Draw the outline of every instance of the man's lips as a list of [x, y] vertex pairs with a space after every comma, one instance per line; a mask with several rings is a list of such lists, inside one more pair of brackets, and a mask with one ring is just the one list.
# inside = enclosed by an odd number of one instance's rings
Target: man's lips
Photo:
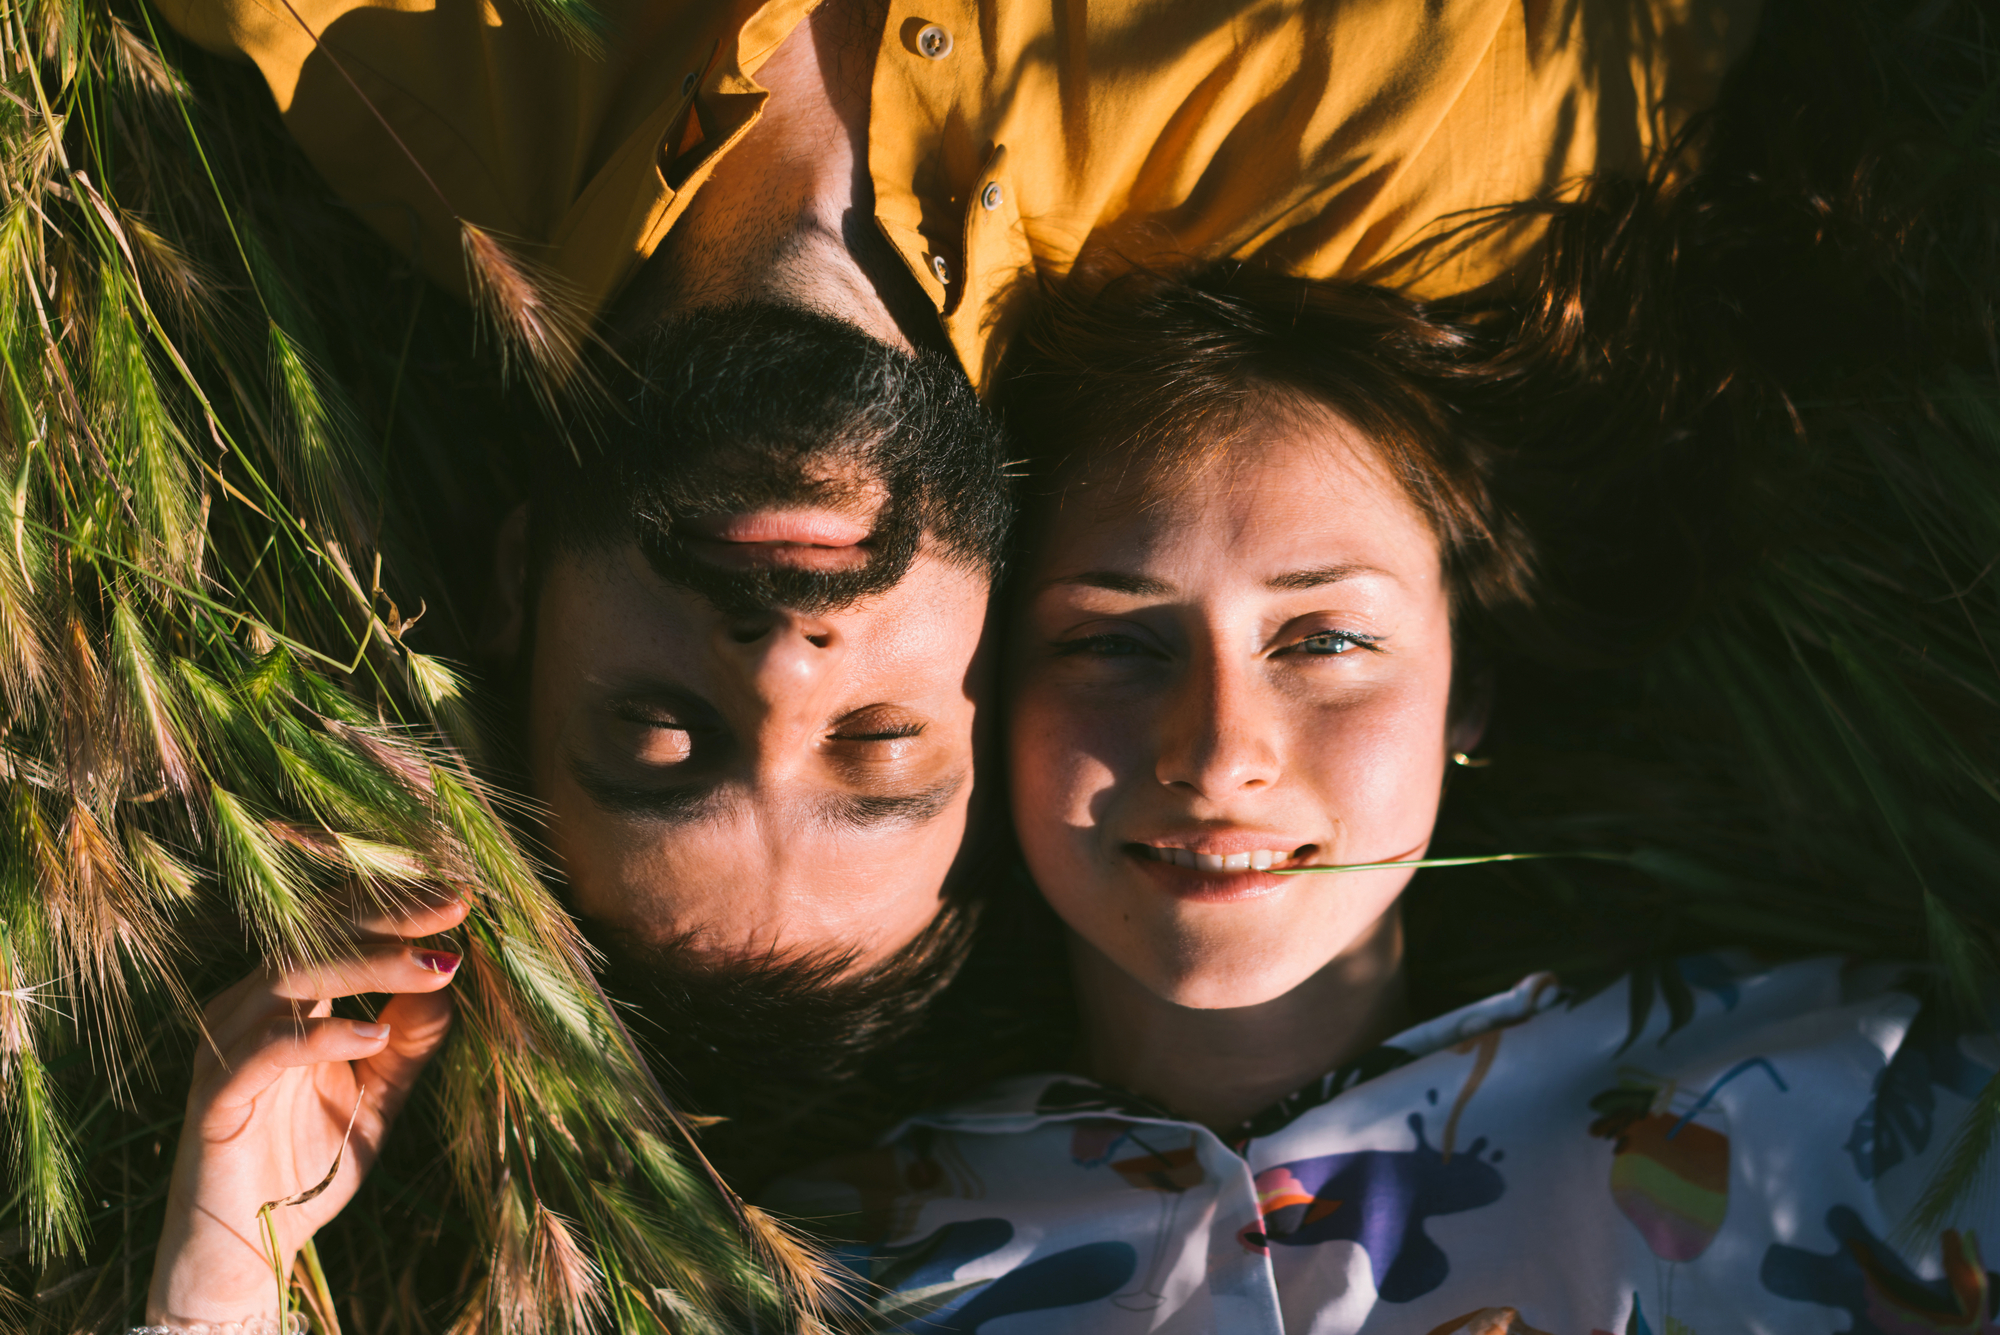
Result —
[[706, 516], [686, 522], [684, 526], [691, 535], [716, 541], [754, 544], [775, 543], [836, 548], [854, 546], [865, 541], [872, 533], [868, 524], [837, 512], [821, 509], [789, 509]]
[[847, 516], [824, 510], [784, 510], [705, 516], [683, 524], [686, 545], [705, 561], [725, 568], [745, 570], [779, 568], [820, 571], [842, 571], [864, 566], [871, 556], [864, 544], [872, 533], [868, 525]]

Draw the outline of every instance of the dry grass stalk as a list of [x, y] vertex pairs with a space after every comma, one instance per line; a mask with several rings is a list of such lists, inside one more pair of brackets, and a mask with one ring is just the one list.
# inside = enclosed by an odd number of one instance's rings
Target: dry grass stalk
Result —
[[499, 349], [505, 370], [522, 374], [551, 417], [570, 396], [581, 395], [592, 404], [604, 398], [605, 388], [588, 364], [587, 353], [594, 339], [592, 319], [555, 274], [510, 251], [495, 235], [461, 219], [461, 241], [474, 308]]
[[47, 684], [49, 654], [44, 637], [49, 617], [40, 603], [28, 562], [25, 516], [25, 487], [16, 488], [9, 517], [12, 540], [0, 554], [0, 692], [4, 692], [9, 715], [16, 721], [32, 713]]
[[149, 750], [167, 791], [185, 799], [192, 795], [195, 775], [175, 715], [175, 699], [171, 682], [154, 658], [151, 647], [130, 603], [121, 597], [115, 601], [113, 620], [113, 643], [128, 714], [134, 725], [125, 732]]
[[44, 887], [52, 952], [57, 969], [74, 986], [81, 1011], [112, 1062], [114, 1089], [141, 1072], [145, 1047], [139, 1039], [131, 984], [132, 975], [152, 981], [192, 1017], [194, 1009], [173, 965], [166, 924], [131, 873], [118, 846], [89, 807], [77, 802], [68, 809], [62, 836], [65, 855], [58, 882]]
[[818, 1322], [845, 1299], [852, 1287], [846, 1275], [819, 1246], [806, 1239], [792, 1227], [755, 1205], [746, 1203], [742, 1206], [746, 1231], [791, 1300], [802, 1320]]
[[30, 978], [14, 944], [12, 928], [0, 920], [0, 1084], [13, 1081], [21, 1059], [35, 1055], [35, 1033], [32, 1010], [53, 1007], [57, 1002], [51, 992], [55, 980]]
[[177, 245], [135, 213], [121, 211], [118, 215], [142, 277], [151, 281], [157, 291], [165, 293], [170, 311], [182, 321], [193, 322], [212, 314], [217, 300], [218, 279], [210, 269], [194, 261]]
[[116, 66], [122, 78], [139, 90], [159, 98], [174, 99], [187, 96], [190, 90], [179, 74], [168, 67], [158, 51], [115, 15], [105, 15], [105, 21]]
[[65, 774], [69, 788], [80, 803], [103, 805], [117, 797], [123, 770], [101, 666], [90, 632], [79, 610], [73, 606], [63, 624], [63, 675], [60, 700]]
[[599, 1272], [572, 1233], [569, 1224], [539, 1201], [535, 1202], [534, 1241], [536, 1285], [545, 1302], [551, 1326], [570, 1335], [588, 1335], [604, 1311], [604, 1296]]
[[327, 732], [347, 745], [373, 765], [402, 784], [413, 794], [427, 798], [431, 792], [431, 767], [414, 748], [380, 732], [357, 726], [332, 718], [321, 718], [321, 725]]

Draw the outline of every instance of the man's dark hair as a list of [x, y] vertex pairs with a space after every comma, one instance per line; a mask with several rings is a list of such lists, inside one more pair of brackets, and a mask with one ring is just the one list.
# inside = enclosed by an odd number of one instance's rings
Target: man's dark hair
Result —
[[[513, 667], [515, 708], [525, 710], [536, 589], [555, 555], [600, 552], [636, 542], [657, 573], [729, 613], [785, 607], [806, 612], [836, 609], [897, 584], [922, 545], [953, 565], [998, 579], [1013, 512], [1001, 432], [957, 364], [943, 353], [897, 350], [845, 322], [791, 306], [747, 304], [701, 311], [660, 324], [628, 351], [632, 369], [623, 418], [576, 451], [555, 445], [538, 461], [529, 506], [529, 629]], [[608, 992], [634, 1009], [634, 1032], [666, 1087], [693, 1110], [728, 1118], [704, 1136], [705, 1151], [739, 1184], [750, 1187], [780, 1164], [862, 1144], [879, 1129], [866, 1116], [877, 1104], [853, 1095], [862, 1069], [913, 1029], [966, 960], [994, 857], [971, 856], [944, 888], [944, 904], [928, 928], [888, 959], [850, 978], [851, 957], [837, 952], [721, 963], [697, 961], [677, 942], [642, 944], [595, 924], [583, 924], [604, 951]], [[884, 498], [872, 521], [868, 563], [853, 571], [732, 571], [703, 562], [686, 548], [684, 522], [702, 516], [804, 504], [841, 505], [859, 487]], [[853, 1115], [833, 1115], [845, 1099]]]
[[[664, 1088], [689, 1112], [725, 1119], [702, 1135], [702, 1150], [740, 1191], [753, 1195], [774, 1173], [861, 1148], [917, 1102], [894, 1076], [897, 1050], [930, 1019], [929, 1011], [967, 964], [992, 886], [980, 885], [974, 894], [950, 895], [928, 927], [889, 958], [851, 977], [851, 954], [825, 951], [798, 958], [764, 957], [721, 962], [699, 959], [680, 941], [648, 944], [586, 922], [584, 930], [606, 959], [601, 978], [609, 994], [626, 1007], [632, 1032]], [[997, 858], [985, 858], [970, 876], [989, 880]]]
[[[957, 364], [941, 353], [901, 351], [838, 319], [794, 307], [757, 303], [702, 310], [661, 324], [638, 344], [627, 418], [610, 428], [599, 446], [553, 450], [542, 460], [531, 505], [531, 579], [559, 552], [600, 550], [636, 540], [658, 573], [729, 611], [786, 606], [805, 611], [827, 611], [896, 585], [925, 540], [945, 559], [966, 568], [997, 576], [1011, 514], [1000, 431]], [[791, 504], [840, 504], [858, 485], [887, 490], [864, 566], [850, 571], [725, 571], [691, 557], [685, 547], [684, 522], [696, 516]]]

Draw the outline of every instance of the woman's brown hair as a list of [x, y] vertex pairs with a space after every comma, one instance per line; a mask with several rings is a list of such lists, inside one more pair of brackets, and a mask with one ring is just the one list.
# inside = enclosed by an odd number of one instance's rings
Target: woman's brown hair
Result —
[[1328, 408], [1355, 427], [1430, 526], [1438, 541], [1455, 617], [1471, 612], [1503, 617], [1529, 604], [1535, 558], [1525, 531], [1501, 502], [1494, 484], [1499, 451], [1455, 405], [1454, 391], [1473, 356], [1470, 333], [1387, 291], [1352, 283], [1312, 281], [1232, 262], [1172, 277], [1145, 271], [1125, 274], [1087, 295], [1052, 291], [1038, 320], [1016, 340], [999, 399], [1024, 467], [1021, 544], [1032, 547], [1071, 491], [1112, 478], [1131, 479], [1143, 498], [1172, 493], [1241, 441], [1244, 431], [1269, 414]]

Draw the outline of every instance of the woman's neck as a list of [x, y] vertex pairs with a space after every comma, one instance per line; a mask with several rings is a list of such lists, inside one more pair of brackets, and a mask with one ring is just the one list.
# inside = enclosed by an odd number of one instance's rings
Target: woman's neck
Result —
[[1143, 1095], [1180, 1116], [1226, 1133], [1267, 1105], [1405, 1028], [1409, 1018], [1402, 966], [1403, 936], [1399, 911], [1392, 907], [1354, 947], [1289, 992], [1258, 1005], [1222, 1010], [1193, 1009], [1164, 1001], [1075, 934], [1069, 937], [1080, 1012], [1084, 1070], [1093, 1077]]

